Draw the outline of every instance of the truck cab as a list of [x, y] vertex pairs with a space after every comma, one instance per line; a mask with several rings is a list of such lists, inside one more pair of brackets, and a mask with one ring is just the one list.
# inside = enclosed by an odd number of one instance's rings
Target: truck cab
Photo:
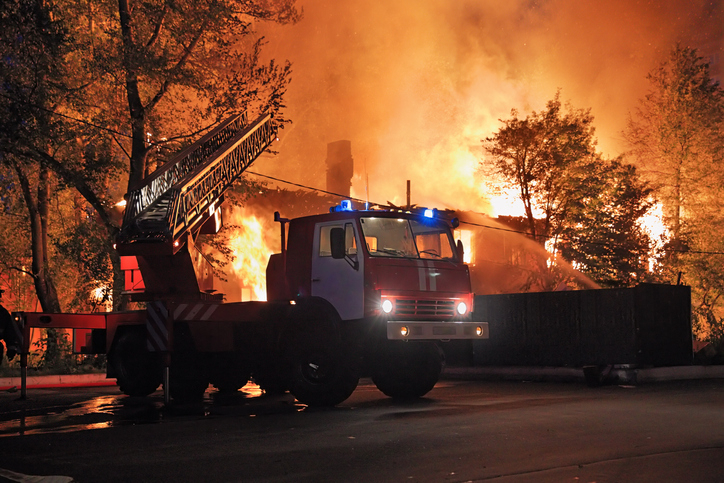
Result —
[[272, 255], [267, 271], [268, 300], [292, 300], [311, 296], [321, 298], [333, 305], [342, 321], [360, 321], [385, 320], [387, 339], [431, 340], [484, 337], [487, 325], [469, 321], [473, 302], [468, 266], [462, 260], [462, 244], [455, 244], [451, 229], [451, 224], [434, 210], [411, 211], [353, 210], [350, 203], [344, 203], [330, 213], [289, 220], [288, 243], [281, 254]]

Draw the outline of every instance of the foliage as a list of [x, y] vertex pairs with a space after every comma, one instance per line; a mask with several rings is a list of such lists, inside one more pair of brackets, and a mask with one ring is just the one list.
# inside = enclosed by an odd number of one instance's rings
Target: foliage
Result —
[[[69, 337], [66, 332], [52, 329], [47, 329], [42, 331], [37, 341], [33, 343], [28, 359], [28, 376], [60, 374], [80, 374], [104, 372], [106, 365], [106, 355], [82, 355], [73, 353]], [[20, 377], [20, 358], [16, 356], [12, 361], [0, 357], [0, 377]]]
[[[0, 287], [6, 290], [5, 297], [7, 306], [13, 310], [33, 310], [33, 287], [32, 280], [27, 272], [30, 266], [30, 248], [27, 241], [30, 237], [27, 214], [17, 190], [17, 183], [8, 166], [0, 163], [0, 216]], [[12, 305], [8, 305], [8, 300], [12, 300]]]
[[573, 201], [569, 211], [570, 215], [560, 237], [558, 247], [563, 257], [572, 262], [602, 286], [611, 287], [631, 286], [647, 279], [652, 241], [639, 221], [652, 207], [651, 189], [640, 179], [634, 166], [623, 163], [622, 159], [608, 160], [598, 158], [588, 165], [583, 184], [578, 187], [578, 195]]
[[[569, 105], [564, 110], [558, 92], [542, 112], [533, 112], [521, 120], [514, 109], [509, 120], [502, 120], [504, 126], [491, 137], [485, 139], [484, 147], [490, 157], [483, 161], [483, 169], [501, 176], [510, 187], [515, 189], [525, 208], [528, 234], [542, 245], [548, 242], [548, 250], [578, 267], [598, 283], [609, 286], [623, 286], [639, 281], [645, 271], [649, 241], [637, 221], [649, 208], [651, 203], [647, 201], [650, 191], [638, 178], [635, 169], [619, 160], [604, 160], [595, 151], [593, 118], [589, 110], [575, 109]], [[538, 272], [531, 272], [531, 276], [537, 277], [541, 289], [551, 289], [568, 278], [547, 255], [538, 256]]]
[[701, 336], [712, 338], [721, 331], [724, 308], [722, 297], [724, 293], [724, 244], [721, 235], [724, 224], [724, 202], [721, 197], [721, 188], [724, 184], [724, 91], [710, 75], [709, 66], [694, 49], [676, 46], [665, 61], [648, 75], [649, 89], [630, 118], [625, 135], [635, 160], [663, 203], [666, 222], [671, 235], [661, 273], [670, 281], [681, 279], [692, 287], [692, 296], [695, 333]]
[[722, 174], [717, 168], [721, 165], [723, 153], [722, 124], [724, 120], [724, 93], [718, 84], [710, 77], [708, 64], [699, 57], [694, 49], [677, 46], [666, 61], [648, 75], [650, 88], [629, 120], [626, 136], [632, 152], [645, 175], [650, 179], [663, 203], [673, 238], [685, 243], [695, 229], [698, 210], [710, 211], [712, 190], [717, 190], [721, 186]]
[[2, 81], [0, 96], [0, 161], [8, 170], [3, 174], [12, 173], [27, 210], [31, 260], [27, 269], [13, 267], [32, 276], [36, 293], [44, 311], [60, 311], [54, 278], [48, 264], [50, 256], [47, 245], [48, 215], [52, 177], [47, 167], [37, 158], [28, 154], [29, 145], [42, 146], [45, 153], [53, 137], [57, 132], [57, 127], [47, 107], [56, 93], [52, 80], [53, 64], [57, 58], [63, 56], [65, 32], [52, 18], [50, 10], [44, 9], [41, 3], [22, 0], [3, 2], [0, 12], [3, 28], [0, 34], [0, 75]]
[[[530, 235], [541, 243], [550, 238], [559, 234], [564, 225], [569, 207], [582, 174], [582, 168], [594, 154], [593, 119], [589, 111], [568, 108], [564, 112], [559, 91], [542, 112], [533, 112], [524, 119], [519, 119], [517, 110], [512, 110], [510, 119], [501, 121], [504, 126], [491, 137], [485, 139], [484, 148], [491, 157], [489, 165], [517, 190], [525, 209]], [[538, 224], [537, 218], [543, 221]]]

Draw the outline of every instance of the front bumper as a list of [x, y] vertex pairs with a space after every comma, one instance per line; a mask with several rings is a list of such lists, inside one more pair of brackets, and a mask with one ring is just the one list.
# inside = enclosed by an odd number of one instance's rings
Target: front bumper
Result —
[[488, 322], [452, 321], [443, 322], [439, 321], [387, 321], [387, 338], [390, 340], [445, 340], [460, 339], [464, 340], [489, 339]]

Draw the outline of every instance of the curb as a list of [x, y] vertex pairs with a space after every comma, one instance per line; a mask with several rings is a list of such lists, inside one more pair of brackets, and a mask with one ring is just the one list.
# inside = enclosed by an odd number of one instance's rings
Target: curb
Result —
[[724, 378], [724, 366], [718, 365], [716, 366], [685, 366], [663, 367], [637, 370], [636, 379], [638, 383], [646, 382], [695, 379], [713, 379]]
[[[108, 386], [117, 384], [115, 378], [106, 378], [105, 373], [92, 373], [88, 374], [52, 375], [40, 376], [31, 376], [27, 378], [27, 388], [33, 388], [73, 387], [96, 386]], [[0, 378], [0, 391], [9, 390], [15, 388], [19, 389], [21, 386], [21, 377], [14, 377]]]
[[[552, 367], [535, 367], [522, 366], [518, 367], [444, 367], [441, 377], [449, 379], [468, 380], [490, 380], [556, 382], [590, 382], [582, 368]], [[605, 373], [606, 380], [610, 382], [617, 382], [625, 384], [637, 384], [666, 381], [685, 380], [718, 379], [724, 379], [724, 366], [681, 366], [646, 368], [636, 368], [627, 365], [615, 366]]]
[[444, 367], [441, 378], [455, 379], [459, 380], [518, 381], [561, 382], [582, 382], [585, 380], [583, 370], [578, 368], [554, 367], [542, 367], [515, 366], [511, 367]]

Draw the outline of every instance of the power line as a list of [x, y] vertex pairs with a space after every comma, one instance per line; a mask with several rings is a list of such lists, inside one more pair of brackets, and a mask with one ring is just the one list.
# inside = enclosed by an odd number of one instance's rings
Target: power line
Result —
[[[247, 170], [245, 173], [252, 174], [261, 177], [298, 187], [309, 190], [319, 192], [330, 195], [362, 203], [366, 203], [367, 201], [360, 199], [351, 197], [347, 195], [332, 192], [300, 184], [274, 177]], [[372, 205], [379, 206], [384, 206], [377, 203], [369, 203]]]
[[[329, 191], [289, 181], [279, 178], [247, 170], [246, 173], [265, 178], [282, 183], [308, 190], [322, 193], [362, 203], [368, 203], [368, 201]], [[542, 235], [533, 235], [525, 231], [508, 228], [492, 226], [484, 224], [460, 220], [460, 223], [487, 229], [518, 234], [528, 237], [542, 238]], [[704, 251], [694, 250], [670, 249], [670, 251], [680, 253], [687, 253], [709, 255], [724, 255], [724, 252], [718, 251]], [[584, 243], [591, 245], [622, 247], [626, 248], [626, 245], [620, 244], [591, 241], [585, 241]], [[372, 206], [385, 206], [385, 204], [369, 202]], [[572, 241], [565, 237], [560, 238], [561, 241]]]

